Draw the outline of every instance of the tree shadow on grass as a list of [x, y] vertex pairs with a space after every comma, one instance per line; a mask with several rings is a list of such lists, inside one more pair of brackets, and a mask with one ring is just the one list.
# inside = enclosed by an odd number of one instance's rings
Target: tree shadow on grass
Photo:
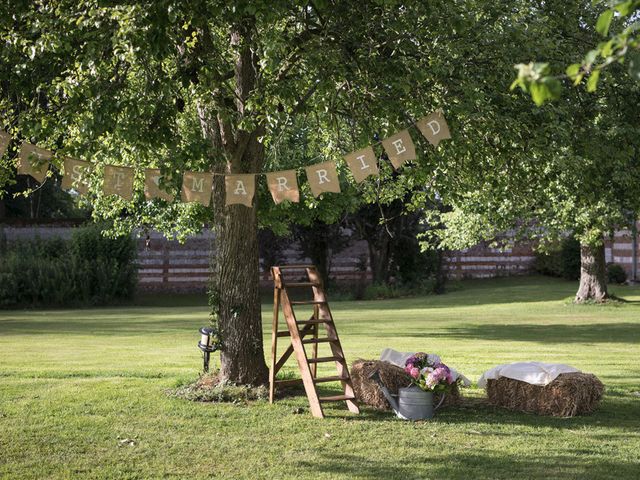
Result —
[[414, 448], [407, 448], [403, 455], [377, 455], [373, 452], [364, 454], [328, 452], [318, 451], [317, 460], [304, 460], [297, 463], [300, 473], [328, 475], [333, 478], [386, 479], [511, 479], [515, 478], [538, 479], [568, 479], [637, 478], [638, 465], [634, 462], [623, 462], [591, 457], [586, 461], [579, 454], [595, 455], [594, 451], [581, 452], [573, 451], [570, 446], [560, 451], [545, 452], [543, 456], [535, 451], [528, 455], [517, 455], [502, 451], [477, 447], [462, 454], [446, 453], [441, 449], [430, 449], [428, 438], [422, 442], [417, 442]]
[[419, 337], [443, 337], [459, 339], [538, 342], [548, 344], [587, 343], [624, 343], [629, 344], [636, 343], [640, 346], [640, 323], [622, 322], [615, 323], [567, 324], [485, 324], [443, 328], [436, 332], [414, 331], [407, 332], [402, 336]]
[[193, 331], [197, 333], [197, 328], [207, 324], [208, 320], [204, 314], [200, 321], [189, 318], [165, 316], [165, 318], [155, 319], [148, 316], [141, 318], [133, 314], [96, 312], [95, 316], [83, 310], [81, 318], [71, 311], [68, 316], [58, 314], [47, 316], [41, 315], [36, 317], [26, 318], [22, 315], [18, 317], [7, 316], [0, 320], [0, 336], [12, 335], [67, 334], [75, 334], [105, 336], [151, 335], [184, 332], [189, 325], [193, 324]]
[[[622, 432], [626, 431], [636, 433], [640, 430], [640, 406], [637, 398], [626, 392], [612, 395], [606, 393], [599, 407], [591, 414], [566, 418], [549, 416], [543, 416], [509, 410], [489, 404], [486, 398], [464, 398], [462, 405], [444, 407], [437, 412], [432, 420], [412, 423], [398, 419], [391, 410], [385, 411], [361, 405], [361, 413], [357, 415], [346, 415], [343, 406], [324, 409], [328, 417], [343, 417], [348, 422], [393, 422], [427, 428], [434, 424], [459, 425], [470, 425], [473, 429], [499, 427], [501, 431], [489, 430], [484, 433], [473, 431], [473, 435], [520, 435], [517, 431], [505, 432], [503, 427], [530, 427], [557, 430], [579, 430], [601, 428], [614, 428]], [[600, 432], [595, 433], [591, 430], [590, 435], [596, 435], [604, 441], [627, 436], [623, 433]], [[342, 392], [326, 392], [322, 394], [333, 395]], [[543, 430], [538, 435], [548, 435]], [[537, 435], [528, 431], [527, 435]]]

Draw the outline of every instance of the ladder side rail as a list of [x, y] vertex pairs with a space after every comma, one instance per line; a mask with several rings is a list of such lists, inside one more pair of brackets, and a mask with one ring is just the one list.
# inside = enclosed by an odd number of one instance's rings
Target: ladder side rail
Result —
[[[314, 301], [322, 303], [317, 303], [319, 318], [331, 320], [324, 324], [327, 331], [327, 336], [337, 341], [329, 343], [331, 350], [334, 356], [340, 357], [344, 360], [335, 362], [337, 372], [339, 376], [346, 379], [341, 381], [345, 395], [355, 398], [355, 395], [345, 357], [333, 319], [324, 290], [322, 280], [318, 272], [315, 268], [309, 268], [307, 271], [310, 282], [319, 285], [313, 287]], [[359, 413], [359, 409], [356, 403], [352, 400], [346, 400], [348, 410], [354, 413]]]
[[298, 326], [296, 320], [295, 314], [290, 303], [286, 287], [282, 289], [281, 296], [281, 303], [284, 315], [291, 334], [291, 342], [298, 364], [301, 373], [302, 379], [309, 402], [311, 412], [314, 417], [320, 418], [324, 418], [324, 414], [320, 403], [307, 357]]

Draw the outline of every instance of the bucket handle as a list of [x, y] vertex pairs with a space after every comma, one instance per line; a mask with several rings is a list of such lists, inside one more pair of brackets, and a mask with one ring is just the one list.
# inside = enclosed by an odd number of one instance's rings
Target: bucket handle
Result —
[[441, 406], [443, 403], [446, 396], [446, 392], [442, 392], [442, 394], [440, 400], [438, 404], [434, 409], [434, 411], [438, 410]]

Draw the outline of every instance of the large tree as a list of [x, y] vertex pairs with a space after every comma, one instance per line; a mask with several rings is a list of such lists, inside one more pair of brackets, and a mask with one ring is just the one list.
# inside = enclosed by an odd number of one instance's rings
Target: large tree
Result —
[[[303, 205], [283, 205], [274, 215], [272, 207], [259, 199], [257, 208], [224, 205], [222, 177], [215, 177], [211, 210], [197, 205], [143, 200], [141, 184], [143, 166], [161, 168], [165, 187], [177, 190], [183, 170], [241, 173], [295, 167], [318, 161], [318, 154], [331, 159], [370, 142], [374, 133], [391, 134], [412, 118], [444, 104], [437, 91], [430, 98], [440, 100], [419, 105], [415, 89], [424, 88], [430, 73], [423, 68], [431, 50], [429, 27], [432, 8], [421, 2], [371, 1], [360, 2], [175, 0], [126, 2], [54, 0], [24, 1], [0, 5], [0, 34], [2, 46], [0, 70], [2, 123], [16, 139], [26, 139], [60, 153], [54, 162], [59, 165], [64, 154], [89, 160], [96, 166], [90, 197], [96, 218], [112, 220], [112, 233], [125, 233], [136, 227], [153, 227], [183, 237], [210, 222], [216, 230], [214, 305], [220, 328], [222, 377], [239, 383], [260, 383], [266, 379], [260, 316], [257, 232], [260, 218], [282, 225], [288, 218], [334, 220], [340, 210], [354, 208], [352, 195], [316, 200], [306, 193]], [[137, 167], [136, 197], [130, 202], [102, 195], [100, 188], [102, 166], [108, 163]], [[308, 132], [310, 141], [300, 138], [301, 145], [324, 146], [291, 159], [292, 149], [281, 149], [282, 140], [295, 126], [296, 132]], [[5, 167], [2, 181], [12, 181]]]

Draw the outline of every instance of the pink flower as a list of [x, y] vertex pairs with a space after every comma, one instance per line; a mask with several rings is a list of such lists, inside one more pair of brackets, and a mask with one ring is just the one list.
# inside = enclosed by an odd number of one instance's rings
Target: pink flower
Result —
[[415, 379], [417, 379], [420, 375], [420, 371], [418, 368], [412, 367], [408, 373]]

